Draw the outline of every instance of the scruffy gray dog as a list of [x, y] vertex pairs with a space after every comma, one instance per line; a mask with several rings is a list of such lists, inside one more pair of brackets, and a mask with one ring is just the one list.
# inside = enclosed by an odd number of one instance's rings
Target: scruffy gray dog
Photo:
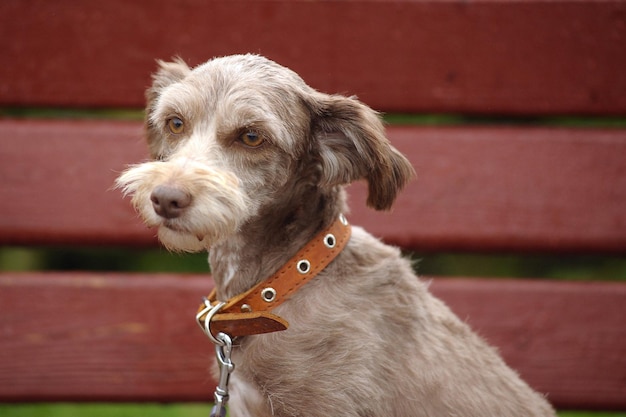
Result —
[[[389, 209], [400, 189], [415, 175], [410, 163], [388, 142], [378, 114], [354, 98], [320, 93], [309, 87], [296, 73], [256, 54], [216, 58], [191, 70], [182, 60], [161, 64], [147, 93], [146, 130], [152, 161], [131, 167], [117, 179], [148, 226], [158, 228], [159, 239], [169, 249], [179, 251], [208, 251], [219, 300], [224, 300], [242, 293], [274, 273], [316, 234], [347, 210], [343, 186], [361, 178], [369, 182], [368, 206], [378, 210]], [[556, 415], [547, 401], [519, 378], [488, 345], [427, 290], [398, 249], [384, 244], [361, 228], [353, 226], [351, 240], [331, 264], [274, 311], [289, 322], [289, 330], [237, 339], [232, 358], [237, 367], [231, 378], [231, 416], [469, 417], [527, 417]]]

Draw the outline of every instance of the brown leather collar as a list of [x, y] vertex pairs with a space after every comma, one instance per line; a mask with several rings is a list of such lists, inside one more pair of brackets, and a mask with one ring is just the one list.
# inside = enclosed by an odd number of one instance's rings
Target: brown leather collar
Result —
[[256, 285], [246, 292], [238, 295], [225, 302], [216, 301], [216, 293], [214, 289], [199, 309], [196, 318], [203, 331], [216, 335], [221, 332], [233, 337], [266, 333], [284, 330], [288, 328], [288, 322], [270, 311], [289, 298], [292, 294], [322, 271], [344, 248], [351, 235], [351, 229], [344, 216], [340, 215], [338, 219], [327, 228], [318, 234], [279, 270], [266, 280]]

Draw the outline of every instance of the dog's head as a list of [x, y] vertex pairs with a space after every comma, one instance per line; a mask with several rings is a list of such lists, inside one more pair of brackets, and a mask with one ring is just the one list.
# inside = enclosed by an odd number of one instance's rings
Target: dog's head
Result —
[[147, 93], [146, 130], [152, 161], [131, 167], [118, 178], [117, 184], [132, 196], [133, 204], [147, 224], [159, 228], [159, 238], [169, 249], [191, 251], [206, 249], [214, 242], [235, 232], [262, 211], [266, 212], [302, 184], [323, 191], [330, 191], [356, 180], [366, 179], [369, 185], [368, 205], [379, 210], [390, 208], [398, 192], [414, 174], [411, 165], [387, 140], [378, 114], [354, 98], [323, 94], [307, 86], [296, 73], [265, 58], [255, 55], [237, 55], [214, 59], [191, 70], [181, 59], [167, 64], [162, 62]]

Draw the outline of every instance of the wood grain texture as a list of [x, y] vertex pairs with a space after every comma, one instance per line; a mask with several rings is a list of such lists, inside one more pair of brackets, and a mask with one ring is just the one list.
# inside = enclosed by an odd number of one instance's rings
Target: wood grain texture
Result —
[[548, 394], [548, 399], [559, 408], [588, 409], [624, 409], [626, 405], [626, 329], [624, 325], [626, 285], [592, 282], [555, 282], [520, 280], [493, 280], [435, 279], [431, 288], [434, 294], [447, 302], [458, 316], [466, 319], [473, 329], [498, 348], [508, 364], [519, 372], [522, 377], [537, 390]]
[[[626, 247], [626, 130], [468, 127], [461, 128], [391, 127], [387, 131], [392, 142], [409, 157], [419, 176], [401, 193], [392, 212], [377, 212], [365, 207], [366, 190], [362, 183], [350, 187], [351, 223], [363, 226], [388, 242], [419, 250], [490, 250], [624, 252]], [[139, 123], [87, 121], [5, 121], [0, 121], [0, 189], [5, 203], [0, 206], [0, 244], [85, 244], [156, 245], [155, 230], [147, 230], [119, 191], [112, 189], [115, 178], [127, 165], [145, 160], [147, 156]]]
[[371, 232], [401, 246], [426, 250], [609, 251], [624, 252], [626, 248], [626, 164], [623, 157], [626, 153], [626, 130], [593, 130], [522, 128], [415, 128], [392, 127], [387, 131], [393, 143], [410, 158], [419, 177], [401, 193], [392, 212], [382, 213], [361, 208], [366, 196], [363, 186], [351, 191], [354, 209], [353, 222], [366, 225]]
[[[194, 317], [201, 296], [207, 294], [214, 284], [208, 276], [37, 273], [21, 274], [0, 274], [0, 330], [0, 352], [0, 401], [65, 400], [148, 400], [156, 401], [210, 400], [215, 383], [209, 376], [208, 368], [213, 358], [213, 347], [195, 324]], [[607, 283], [577, 283], [439, 278], [432, 282], [431, 289], [488, 341], [499, 348], [506, 361], [539, 391], [548, 393], [549, 400], [560, 407], [619, 409], [626, 407], [626, 330], [622, 323], [626, 312], [626, 286]]]
[[0, 126], [0, 188], [9, 204], [4, 204], [0, 209], [0, 243], [20, 244], [155, 244], [154, 233], [147, 230], [133, 211], [128, 200], [121, 202], [122, 196], [119, 190], [114, 190], [114, 181], [127, 165], [147, 160], [147, 150], [139, 123], [75, 121], [1, 121]]
[[412, 112], [448, 112], [490, 114], [626, 114], [626, 53], [626, 3], [619, 1], [463, 1], [290, 1], [217, 1], [185, 0], [173, 4], [165, 0], [86, 2], [79, 5], [70, 0], [7, 0], [0, 2], [0, 45], [6, 65], [0, 65], [0, 105], [88, 107], [143, 107], [143, 93], [157, 60], [179, 55], [195, 66], [214, 56], [248, 52], [261, 53], [297, 71], [311, 85], [325, 92], [355, 94], [377, 110]]
[[138, 276], [87, 274], [43, 274], [9, 275], [0, 276], [0, 287], [2, 363], [0, 367], [0, 399], [4, 401], [57, 400], [154, 400], [210, 400], [213, 384], [208, 371], [215, 351], [193, 320], [202, 296], [212, 285], [208, 278], [148, 275]]

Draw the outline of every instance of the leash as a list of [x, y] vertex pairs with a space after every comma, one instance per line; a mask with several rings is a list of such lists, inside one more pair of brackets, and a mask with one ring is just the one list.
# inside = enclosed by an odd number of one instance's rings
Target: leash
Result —
[[245, 292], [225, 301], [217, 301], [215, 288], [203, 301], [196, 315], [196, 321], [204, 333], [215, 346], [216, 356], [220, 371], [220, 378], [214, 394], [215, 404], [209, 417], [225, 417], [228, 398], [228, 385], [230, 374], [236, 369], [231, 357], [234, 337], [254, 335], [286, 330], [289, 325], [287, 321], [270, 311], [285, 301], [300, 288], [316, 276], [337, 257], [351, 237], [351, 229], [344, 215], [342, 213], [335, 222], [319, 233], [273, 275]]

